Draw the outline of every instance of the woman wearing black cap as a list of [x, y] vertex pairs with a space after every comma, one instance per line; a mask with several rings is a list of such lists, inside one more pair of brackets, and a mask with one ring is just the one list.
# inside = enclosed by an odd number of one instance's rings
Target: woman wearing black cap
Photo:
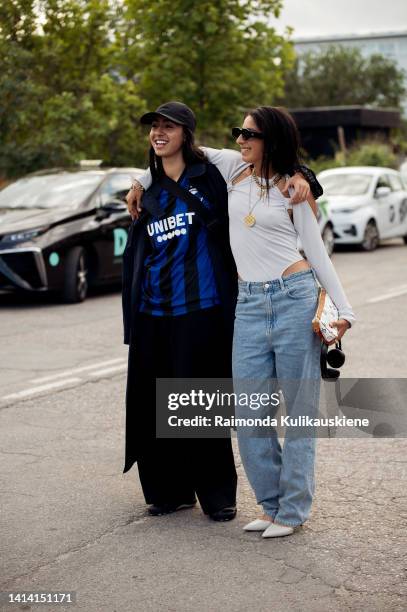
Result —
[[[230, 438], [208, 439], [174, 439], [156, 438], [155, 424], [156, 398], [156, 378], [230, 377], [234, 305], [237, 289], [235, 264], [229, 247], [226, 186], [219, 172], [193, 144], [195, 117], [188, 107], [180, 103], [169, 103], [142, 117], [142, 123], [150, 124], [150, 168], [154, 182], [145, 194], [143, 215], [132, 223], [124, 256], [123, 303], [125, 342], [129, 344], [129, 359], [126, 401], [126, 452], [125, 473], [137, 462], [141, 484], [150, 515], [162, 515], [195, 505], [197, 496], [205, 514], [217, 521], [232, 520], [236, 514], [236, 473]], [[192, 211], [186, 202], [161, 184], [164, 178], [175, 181], [182, 189], [193, 193], [201, 210]], [[214, 232], [206, 228], [216, 218], [217, 228]]]

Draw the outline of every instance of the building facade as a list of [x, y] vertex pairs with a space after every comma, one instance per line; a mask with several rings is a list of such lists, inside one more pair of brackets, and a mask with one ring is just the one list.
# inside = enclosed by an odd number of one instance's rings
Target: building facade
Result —
[[379, 137], [384, 140], [389, 140], [391, 128], [400, 127], [400, 114], [399, 110], [372, 108], [360, 106], [339, 106], [335, 107], [321, 107], [297, 109], [290, 109], [300, 130], [302, 147], [310, 157], [315, 158], [322, 156], [333, 157], [338, 149], [350, 147], [356, 140]]
[[[380, 54], [396, 62], [397, 66], [404, 71], [405, 76], [406, 90], [407, 88], [407, 30], [404, 31], [373, 34], [333, 36], [328, 37], [298, 38], [293, 39], [296, 51], [299, 56], [305, 52], [314, 51], [321, 49], [322, 51], [332, 44], [337, 44], [349, 47], [359, 48], [363, 56], [367, 57], [373, 54]], [[403, 113], [407, 118], [407, 97], [403, 104]]]

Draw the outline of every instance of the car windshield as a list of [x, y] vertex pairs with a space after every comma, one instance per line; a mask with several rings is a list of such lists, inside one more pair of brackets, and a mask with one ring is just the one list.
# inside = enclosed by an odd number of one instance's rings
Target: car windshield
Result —
[[103, 173], [87, 172], [81, 172], [71, 173], [64, 173], [33, 176], [20, 179], [0, 191], [0, 209], [68, 208], [73, 209], [77, 208], [84, 199], [91, 194], [103, 178]]
[[368, 192], [370, 186], [372, 181], [372, 176], [367, 174], [345, 173], [337, 173], [319, 177], [319, 180], [324, 190], [324, 195], [331, 196], [341, 195], [346, 196], [353, 196], [362, 195]]

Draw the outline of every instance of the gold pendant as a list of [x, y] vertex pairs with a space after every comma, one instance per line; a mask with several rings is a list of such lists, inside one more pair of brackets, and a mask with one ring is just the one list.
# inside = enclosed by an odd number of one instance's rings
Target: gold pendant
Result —
[[245, 226], [251, 227], [255, 225], [256, 221], [256, 220], [253, 214], [249, 213], [248, 215], [244, 217], [244, 223], [247, 225]]

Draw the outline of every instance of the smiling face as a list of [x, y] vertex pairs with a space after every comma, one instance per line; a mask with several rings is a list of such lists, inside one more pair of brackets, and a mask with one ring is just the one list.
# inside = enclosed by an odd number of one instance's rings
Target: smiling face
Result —
[[[264, 140], [257, 138], [251, 138], [245, 141], [241, 135], [236, 139], [236, 143], [241, 147], [242, 160], [250, 164], [261, 165], [263, 157], [264, 145]], [[245, 119], [242, 127], [251, 130], [259, 132], [261, 131], [250, 114]]]
[[150, 142], [156, 155], [162, 158], [166, 157], [170, 157], [178, 153], [182, 150], [184, 139], [184, 132], [183, 127], [162, 116], [157, 115], [156, 119], [152, 122], [150, 132]]

